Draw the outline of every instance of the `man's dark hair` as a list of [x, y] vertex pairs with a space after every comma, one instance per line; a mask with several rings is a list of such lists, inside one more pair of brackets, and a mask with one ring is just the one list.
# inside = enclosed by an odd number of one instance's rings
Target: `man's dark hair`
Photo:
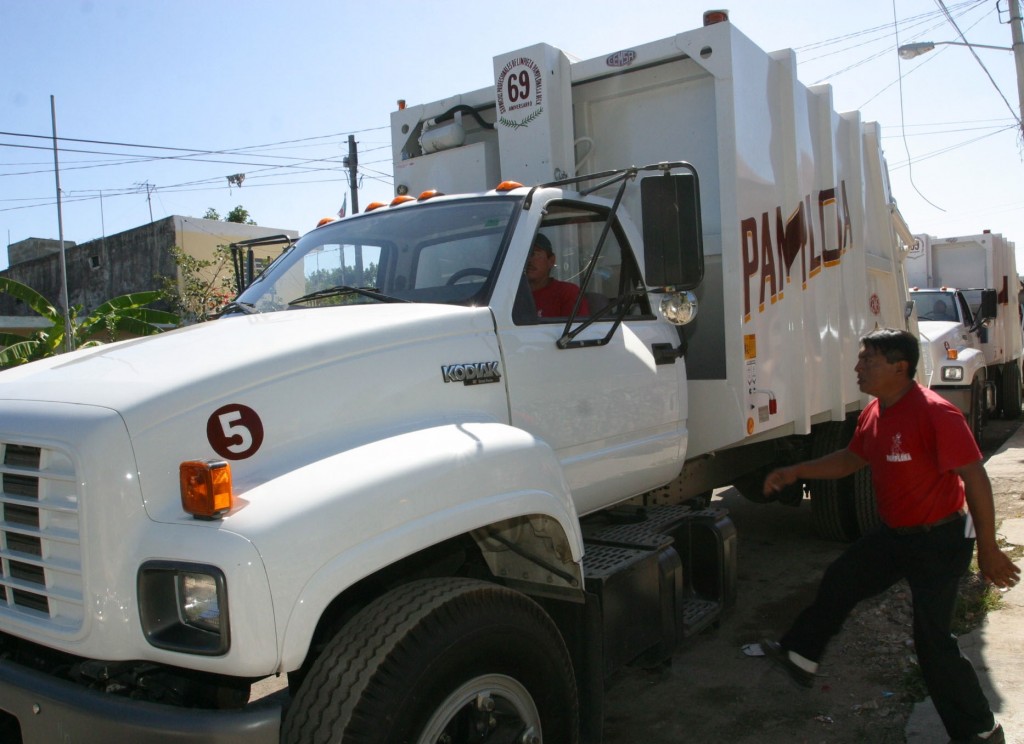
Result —
[[542, 233], [538, 233], [534, 238], [532, 245], [532, 249], [543, 249], [548, 255], [553, 255], [552, 245], [549, 238]]
[[920, 353], [918, 340], [910, 333], [904, 330], [890, 329], [881, 329], [869, 333], [861, 339], [861, 344], [866, 348], [883, 355], [890, 364], [905, 360], [908, 364], [908, 375], [912, 380], [915, 376]]

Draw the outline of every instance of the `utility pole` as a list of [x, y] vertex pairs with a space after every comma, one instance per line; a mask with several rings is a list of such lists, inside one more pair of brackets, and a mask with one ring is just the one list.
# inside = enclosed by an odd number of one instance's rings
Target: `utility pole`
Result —
[[150, 222], [153, 223], [153, 217], [151, 201], [151, 191], [156, 188], [147, 181], [143, 183], [135, 183], [140, 189], [145, 188], [147, 196], [147, 201], [148, 205]]
[[[354, 135], [348, 135], [348, 155], [343, 160], [343, 164], [349, 171], [349, 184], [352, 200], [352, 214], [357, 214], [359, 210], [358, 193], [358, 178], [357, 174], [358, 160], [357, 148]], [[363, 284], [363, 259], [361, 245], [355, 245], [355, 261], [356, 283]]]
[[349, 183], [352, 200], [352, 213], [355, 214], [359, 212], [357, 173], [358, 159], [357, 148], [354, 135], [348, 135], [348, 155], [343, 159], [343, 164], [349, 171]]
[[1012, 50], [1015, 60], [1017, 84], [1022, 133], [1024, 131], [1024, 34], [1022, 34], [1022, 20], [1020, 0], [1009, 0], [1010, 22], [1012, 41]]
[[65, 350], [70, 352], [74, 350], [74, 341], [71, 324], [66, 263], [65, 246], [62, 217], [62, 206], [60, 182], [55, 105], [55, 97], [50, 95], [53, 144], [54, 166], [56, 189], [61, 277], [61, 289], [64, 314]]
[[157, 244], [155, 232], [155, 227], [153, 221], [153, 217], [151, 199], [151, 191], [156, 188], [147, 181], [143, 183], [136, 182], [136, 184], [140, 189], [145, 188], [147, 196], [147, 202], [149, 211], [150, 227], [151, 250], [155, 251]]

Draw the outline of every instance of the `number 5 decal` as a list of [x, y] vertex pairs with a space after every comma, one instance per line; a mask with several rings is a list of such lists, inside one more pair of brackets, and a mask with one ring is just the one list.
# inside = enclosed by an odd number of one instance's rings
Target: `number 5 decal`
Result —
[[241, 404], [228, 404], [215, 411], [207, 421], [207, 435], [209, 443], [217, 454], [229, 460], [239, 460], [248, 458], [255, 454], [262, 445], [264, 434], [263, 425], [258, 415], [253, 409]]

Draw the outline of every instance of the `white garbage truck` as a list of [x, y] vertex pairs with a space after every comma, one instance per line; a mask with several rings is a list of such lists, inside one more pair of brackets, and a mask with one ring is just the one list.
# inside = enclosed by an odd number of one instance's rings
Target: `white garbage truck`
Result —
[[[732, 482], [757, 499], [766, 467], [840, 445], [864, 400], [853, 374], [860, 337], [878, 327], [906, 327], [909, 301], [901, 260], [911, 235], [894, 210], [876, 125], [833, 110], [830, 87], [801, 85], [792, 50], [766, 54], [727, 21], [577, 63], [544, 43], [495, 57], [491, 86], [393, 113], [396, 197], [306, 233], [229, 305], [220, 319], [149, 338], [90, 348], [0, 373], [0, 729], [6, 741], [286, 742], [599, 742], [605, 684], [623, 665], [667, 660], [677, 642], [716, 621], [734, 600], [737, 535], [727, 513], [707, 493]], [[550, 245], [571, 303], [561, 312], [540, 312], [525, 270], [539, 235]], [[862, 482], [811, 486], [822, 525], [839, 536], [857, 529], [859, 514], [840, 497]], [[258, 700], [252, 686], [275, 677], [288, 685]], [[783, 498], [797, 504], [805, 494], [794, 487]]]
[[924, 234], [917, 235], [905, 261], [907, 278], [916, 307], [922, 354], [922, 371], [927, 385], [958, 406], [965, 415], [980, 443], [988, 416], [997, 414], [1006, 419], [1019, 418], [1022, 405], [1022, 363], [1024, 359], [1024, 339], [1014, 243], [997, 233], [986, 231], [981, 234], [940, 238]]

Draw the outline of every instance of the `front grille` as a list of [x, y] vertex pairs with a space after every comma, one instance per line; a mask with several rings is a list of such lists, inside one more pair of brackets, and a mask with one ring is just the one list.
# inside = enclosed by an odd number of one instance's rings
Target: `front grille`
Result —
[[43, 623], [66, 632], [78, 629], [83, 621], [83, 596], [79, 526], [79, 504], [73, 465], [66, 453], [53, 449], [0, 441], [0, 603], [0, 617], [11, 616]]

